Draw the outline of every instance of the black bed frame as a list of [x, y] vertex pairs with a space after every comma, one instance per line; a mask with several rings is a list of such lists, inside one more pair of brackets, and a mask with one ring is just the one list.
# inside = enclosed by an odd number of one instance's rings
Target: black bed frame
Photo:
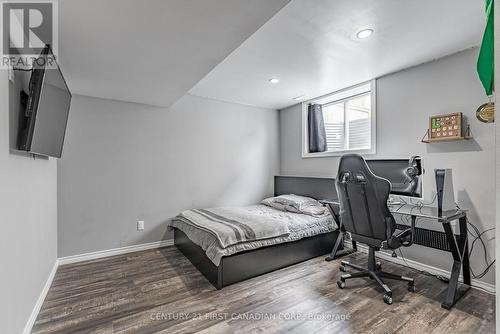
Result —
[[[184, 232], [174, 228], [174, 237], [175, 245], [191, 262], [218, 290], [226, 286], [253, 277], [295, 264], [330, 252], [339, 233], [338, 229], [332, 232], [301, 239], [297, 241], [274, 245], [238, 253], [228, 256], [222, 257], [220, 264], [216, 266], [206, 255], [202, 248], [191, 241]], [[274, 185], [274, 195], [293, 194], [311, 197], [320, 200], [336, 198], [334, 178], [322, 178], [275, 176]]]

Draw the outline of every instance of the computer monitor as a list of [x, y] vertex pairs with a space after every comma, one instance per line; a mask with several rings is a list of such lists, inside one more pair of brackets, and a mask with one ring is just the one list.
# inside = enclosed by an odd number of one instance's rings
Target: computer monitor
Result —
[[424, 170], [422, 164], [422, 158], [415, 156], [408, 159], [390, 159], [366, 160], [369, 167], [374, 174], [390, 181], [392, 185], [391, 192], [392, 195], [403, 196], [421, 199], [423, 197], [422, 184], [422, 179]]

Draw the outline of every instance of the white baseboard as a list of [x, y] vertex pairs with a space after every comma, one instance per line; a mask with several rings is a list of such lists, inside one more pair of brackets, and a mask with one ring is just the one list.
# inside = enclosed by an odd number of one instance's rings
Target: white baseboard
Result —
[[58, 261], [57, 258], [46, 282], [39, 296], [24, 328], [23, 334], [30, 334], [39, 312], [42, 306], [46, 296], [49, 290], [56, 273], [58, 266]]
[[61, 265], [96, 259], [117, 255], [140, 251], [150, 249], [165, 247], [174, 245], [174, 239], [143, 244], [124, 247], [88, 253], [65, 257], [57, 258], [47, 280], [32, 311], [23, 331], [23, 334], [30, 334], [37, 317], [52, 283], [58, 268]]
[[[399, 255], [397, 258], [393, 258], [391, 255], [384, 252], [377, 252], [377, 257], [391, 262], [405, 266], [408, 266], [414, 269], [432, 274], [433, 275], [439, 275], [443, 277], [450, 278], [451, 273], [449, 271], [422, 263], [409, 259], [402, 259]], [[476, 279], [471, 279], [471, 287], [478, 288], [492, 294], [495, 294], [496, 288], [494, 284], [487, 283]], [[364, 245], [360, 245], [358, 242], [357, 246], [358, 250], [365, 253], [368, 253], [368, 247]], [[347, 246], [351, 247], [352, 245], [350, 241], [346, 240], [345, 242]], [[460, 275], [459, 280], [462, 281], [462, 275]]]
[[142, 244], [123, 247], [106, 250], [99, 251], [87, 253], [64, 257], [58, 258], [59, 265], [63, 265], [102, 258], [134, 252], [145, 250], [170, 246], [174, 245], [174, 239], [166, 240]]

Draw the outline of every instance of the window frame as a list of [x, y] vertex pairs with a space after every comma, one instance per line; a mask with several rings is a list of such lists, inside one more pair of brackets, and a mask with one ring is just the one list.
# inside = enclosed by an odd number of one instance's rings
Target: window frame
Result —
[[[337, 157], [347, 153], [354, 153], [370, 155], [376, 153], [376, 79], [368, 81], [310, 100], [306, 101], [302, 103], [302, 120], [301, 124], [302, 128], [302, 158], [331, 157]], [[369, 92], [371, 96], [371, 110], [370, 114], [371, 132], [371, 149], [352, 149], [331, 151], [308, 153], [309, 144], [308, 141], [308, 130], [307, 121], [308, 105], [316, 103], [322, 104], [335, 102], [349, 99], [363, 94]]]

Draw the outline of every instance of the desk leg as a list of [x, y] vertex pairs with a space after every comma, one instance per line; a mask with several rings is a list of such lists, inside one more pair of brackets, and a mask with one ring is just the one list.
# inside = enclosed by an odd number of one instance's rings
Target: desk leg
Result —
[[333, 260], [352, 253], [357, 251], [357, 246], [355, 241], [352, 241], [352, 249], [346, 249], [344, 248], [339, 250], [340, 246], [344, 244], [344, 230], [342, 225], [340, 222], [340, 217], [337, 216], [332, 208], [328, 204], [328, 208], [330, 211], [338, 228], [339, 233], [333, 248], [331, 252], [325, 259], [325, 261], [329, 262]]
[[344, 233], [343, 232], [339, 230], [339, 234], [332, 250], [330, 254], [325, 259], [325, 261], [329, 262], [333, 260], [353, 253], [357, 251], [357, 248], [356, 241], [352, 241], [352, 249], [348, 249], [344, 248], [339, 250], [341, 244], [343, 244], [343, 237]]
[[461, 237], [463, 237], [464, 247], [462, 254], [462, 262], [463, 280], [464, 284], [471, 286], [471, 277], [469, 255], [468, 241], [467, 222], [467, 217], [463, 217], [459, 219]]
[[[466, 217], [460, 219], [460, 234], [458, 240], [456, 239], [449, 222], [442, 222], [443, 226], [452, 255], [454, 260], [453, 264], [445, 301], [440, 305], [447, 310], [451, 309], [456, 302], [467, 292], [470, 287], [470, 272], [468, 255], [468, 251]], [[463, 270], [464, 276], [464, 284], [460, 287], [459, 278], [461, 270]]]
[[[337, 230], [339, 234], [338, 235], [335, 243], [330, 255], [325, 258], [325, 261], [329, 261], [328, 262], [333, 260], [339, 256], [341, 256], [339, 251], [339, 247], [341, 243], [343, 243], [343, 233], [340, 228]], [[342, 252], [344, 251], [343, 249]]]
[[448, 287], [445, 301], [441, 305], [444, 309], [450, 310], [456, 302], [461, 296], [457, 296], [459, 282], [458, 282], [461, 266], [461, 261], [454, 261], [452, 269]]

